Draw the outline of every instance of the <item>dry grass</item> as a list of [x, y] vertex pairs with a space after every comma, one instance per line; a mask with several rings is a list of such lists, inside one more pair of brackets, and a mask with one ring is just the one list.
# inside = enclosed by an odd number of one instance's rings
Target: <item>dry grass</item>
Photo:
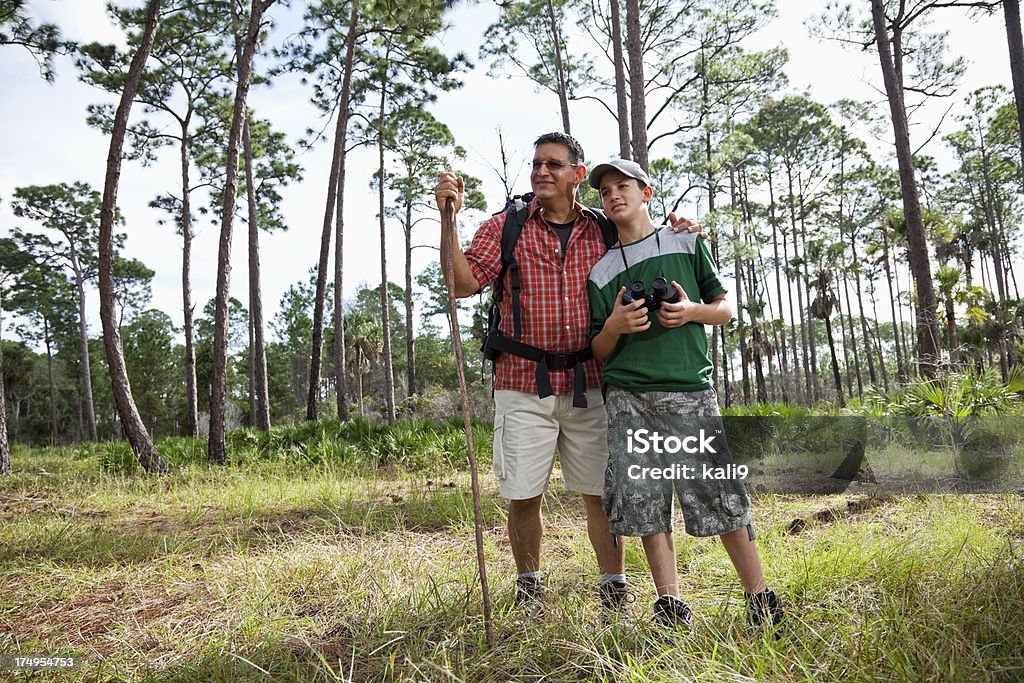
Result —
[[667, 641], [647, 628], [651, 587], [639, 543], [630, 543], [627, 561], [639, 598], [619, 622], [603, 622], [593, 592], [596, 574], [578, 499], [555, 487], [548, 501], [544, 565], [550, 584], [545, 618], [527, 620], [510, 605], [512, 563], [503, 531], [504, 513], [490, 480], [485, 491], [486, 553], [495, 602], [497, 645], [487, 652], [482, 639], [467, 476], [454, 472], [436, 481], [393, 473], [356, 478], [325, 468], [192, 468], [164, 478], [110, 477], [75, 464], [62, 471], [57, 461], [46, 460], [47, 475], [33, 473], [41, 466], [23, 452], [14, 475], [0, 485], [0, 649], [9, 653], [79, 653], [86, 658], [83, 670], [59, 674], [60, 680], [519, 680], [739, 681], [872, 680], [1019, 680], [1024, 674], [1024, 571], [1024, 508], [1020, 496], [759, 497], [754, 513], [767, 574], [786, 599], [792, 617], [786, 637], [777, 641], [744, 626], [738, 584], [721, 546], [712, 540], [679, 540], [681, 582], [698, 620], [694, 634]]

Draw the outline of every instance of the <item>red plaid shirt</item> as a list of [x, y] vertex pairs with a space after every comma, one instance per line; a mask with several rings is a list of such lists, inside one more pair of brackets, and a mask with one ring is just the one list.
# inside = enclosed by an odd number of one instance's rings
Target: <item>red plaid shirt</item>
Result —
[[[521, 288], [522, 342], [549, 352], [566, 353], [581, 350], [589, 345], [589, 305], [587, 293], [587, 279], [592, 266], [607, 252], [599, 226], [589, 209], [576, 202], [577, 215], [564, 256], [558, 237], [545, 221], [538, 200], [534, 199], [529, 206], [527, 219], [514, 251], [520, 274]], [[479, 228], [465, 254], [473, 273], [482, 289], [493, 283], [501, 269], [501, 236], [506, 214], [497, 214]], [[535, 362], [503, 352], [498, 358], [494, 383], [494, 389], [507, 389], [537, 394]], [[507, 270], [503, 282], [504, 294], [499, 306], [501, 332], [511, 338], [513, 323], [511, 288]], [[574, 370], [550, 370], [551, 388], [556, 395], [573, 394]], [[592, 359], [584, 364], [588, 387], [601, 387], [602, 379], [600, 364]]]

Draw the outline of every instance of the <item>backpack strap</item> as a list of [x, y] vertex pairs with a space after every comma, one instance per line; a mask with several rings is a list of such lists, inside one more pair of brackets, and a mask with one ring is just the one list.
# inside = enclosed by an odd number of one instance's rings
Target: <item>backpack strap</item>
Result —
[[526, 196], [515, 198], [513, 206], [507, 211], [502, 233], [501, 247], [502, 251], [502, 268], [498, 276], [494, 299], [496, 304], [502, 300], [504, 275], [507, 269], [512, 300], [513, 322], [513, 337], [517, 339], [522, 336], [521, 280], [518, 264], [514, 254], [514, 250], [527, 220], [529, 209], [529, 200]]

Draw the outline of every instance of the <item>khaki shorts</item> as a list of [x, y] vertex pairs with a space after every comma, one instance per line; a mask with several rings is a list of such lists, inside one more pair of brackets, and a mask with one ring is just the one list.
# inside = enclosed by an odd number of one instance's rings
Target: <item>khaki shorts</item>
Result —
[[509, 390], [495, 390], [494, 445], [494, 472], [500, 483], [500, 494], [513, 501], [532, 498], [546, 491], [554, 462], [556, 447], [566, 488], [583, 494], [602, 495], [605, 473], [608, 461], [607, 418], [600, 389], [591, 389], [587, 391], [588, 408], [573, 408], [573, 395], [551, 396], [541, 399], [534, 394]]

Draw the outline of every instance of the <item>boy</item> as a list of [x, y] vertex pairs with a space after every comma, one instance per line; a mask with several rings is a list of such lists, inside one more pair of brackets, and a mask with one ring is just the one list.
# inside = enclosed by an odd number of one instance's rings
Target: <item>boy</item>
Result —
[[[610, 458], [606, 472], [603, 502], [613, 535], [641, 536], [658, 595], [654, 608], [655, 621], [668, 628], [693, 625], [690, 608], [680, 598], [672, 532], [673, 481], [684, 512], [687, 533], [696, 536], [719, 535], [744, 588], [749, 623], [779, 625], [784, 615], [779, 598], [765, 584], [749, 514], [749, 498], [737, 476], [718, 478], [713, 473], [731, 471], [721, 463], [716, 435], [721, 427], [704, 325], [724, 324], [734, 315], [705, 242], [693, 234], [656, 229], [647, 209], [653, 193], [647, 173], [635, 162], [618, 159], [596, 166], [589, 176], [590, 185], [599, 190], [604, 210], [618, 227], [620, 242], [598, 261], [588, 277], [593, 355], [604, 363]], [[656, 448], [658, 441], [643, 439], [661, 433], [690, 448]]]

